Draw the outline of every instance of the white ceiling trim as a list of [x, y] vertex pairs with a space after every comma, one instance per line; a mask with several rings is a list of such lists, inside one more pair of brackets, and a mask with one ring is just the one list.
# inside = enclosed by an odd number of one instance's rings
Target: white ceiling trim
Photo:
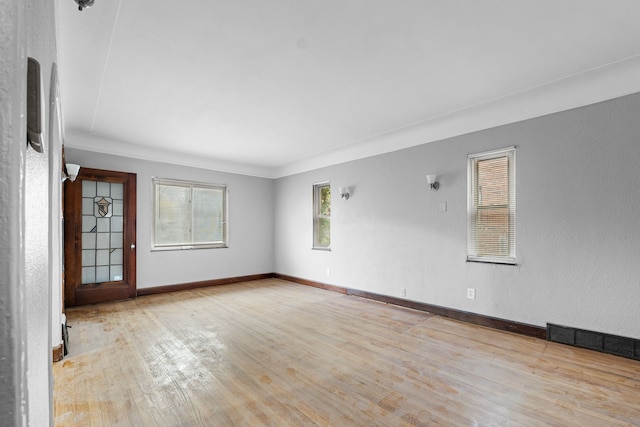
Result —
[[378, 155], [453, 137], [584, 106], [634, 93], [640, 92], [640, 54], [630, 58], [582, 72], [574, 75], [490, 101], [438, 116], [413, 125], [359, 141], [275, 168], [272, 177], [278, 178], [341, 163]]
[[67, 131], [65, 143], [68, 147], [115, 155], [246, 175], [269, 178], [278, 178], [403, 149], [448, 138], [583, 106], [634, 93], [640, 92], [640, 55], [589, 70], [558, 80], [476, 105], [428, 119], [418, 123], [358, 141], [274, 168], [263, 167], [157, 149], [77, 131]]
[[238, 163], [200, 156], [191, 155], [180, 152], [166, 150], [135, 144], [77, 130], [67, 130], [64, 143], [65, 147], [80, 149], [94, 152], [138, 159], [217, 171], [266, 178], [273, 178], [273, 170], [269, 168]]

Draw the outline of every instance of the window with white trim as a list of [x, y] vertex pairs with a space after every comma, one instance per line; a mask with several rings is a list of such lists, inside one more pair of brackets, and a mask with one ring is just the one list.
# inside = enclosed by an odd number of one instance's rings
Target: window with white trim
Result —
[[330, 246], [331, 198], [331, 192], [330, 183], [326, 182], [313, 185], [313, 249], [318, 249], [329, 250]]
[[227, 189], [225, 185], [216, 185], [176, 180], [153, 178], [154, 194], [154, 216], [152, 250], [170, 250], [227, 247]]
[[509, 264], [516, 264], [516, 240], [515, 236], [516, 212], [515, 171], [515, 146], [505, 149], [470, 155], [468, 159], [468, 251], [467, 260], [472, 261]]

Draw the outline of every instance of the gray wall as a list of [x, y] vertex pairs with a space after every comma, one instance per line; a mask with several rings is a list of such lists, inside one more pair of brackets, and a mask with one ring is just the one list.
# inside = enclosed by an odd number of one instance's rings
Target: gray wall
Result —
[[[273, 180], [154, 162], [67, 148], [64, 153], [68, 162], [77, 163], [84, 167], [136, 173], [137, 178], [137, 289], [207, 280], [273, 272]], [[177, 179], [227, 185], [229, 193], [229, 248], [150, 252], [153, 214], [152, 178], [154, 177]], [[75, 141], [77, 146], [82, 141]]]
[[[57, 285], [52, 282], [52, 256], [50, 248], [53, 235], [52, 224], [60, 224], [60, 212], [50, 210], [50, 191], [57, 184], [51, 178], [50, 161], [55, 160], [59, 166], [60, 151], [52, 147], [49, 137], [49, 99], [52, 64], [56, 61], [56, 38], [53, 2], [42, 0], [12, 0], [0, 2], [0, 100], [0, 147], [2, 163], [0, 175], [0, 343], [0, 426], [44, 426], [52, 422], [51, 381], [51, 289]], [[40, 154], [26, 148], [25, 92], [27, 56], [35, 58], [41, 65], [43, 137], [47, 153]]]
[[26, 125], [23, 119], [26, 81], [26, 60], [23, 56], [23, 50], [26, 44], [25, 6], [21, 0], [0, 1], [0, 158], [2, 162], [0, 169], [0, 344], [0, 426], [19, 426], [26, 425], [28, 399], [27, 395], [26, 360], [26, 318], [24, 250], [24, 179], [25, 163], [23, 159], [25, 154], [24, 139]]
[[[541, 326], [549, 322], [640, 338], [640, 124], [640, 95], [635, 95], [374, 157], [278, 179], [276, 185], [275, 242], [276, 272], [331, 284], [401, 297], [404, 288], [408, 299]], [[467, 154], [517, 145], [517, 266], [466, 263], [466, 228]], [[312, 251], [312, 183], [328, 180], [332, 181], [332, 252]], [[439, 174], [440, 191], [428, 191], [425, 176], [428, 172]], [[337, 186], [352, 186], [352, 195], [348, 202], [339, 198]], [[466, 299], [466, 288], [476, 288], [476, 300]], [[447, 212], [439, 212], [439, 202], [447, 202]]]
[[[53, 415], [53, 408], [50, 403], [53, 380], [51, 371], [52, 357], [52, 294], [61, 294], [61, 280], [59, 275], [53, 277], [52, 271], [53, 263], [60, 263], [61, 255], [59, 251], [53, 251], [51, 242], [54, 238], [59, 239], [60, 228], [53, 229], [51, 225], [61, 223], [60, 210], [51, 210], [51, 189], [56, 189], [55, 196], [60, 197], [60, 171], [50, 171], [51, 163], [59, 165], [60, 147], [55, 145], [50, 137], [50, 101], [52, 64], [57, 61], [55, 20], [54, 5], [52, 1], [36, 0], [29, 0], [27, 10], [27, 54], [39, 61], [41, 67], [43, 111], [42, 122], [43, 137], [45, 142], [45, 152], [40, 154], [28, 148], [26, 157], [25, 218], [25, 259], [26, 271], [28, 383], [29, 401], [29, 425], [34, 426], [48, 425]], [[55, 344], [59, 344], [60, 328], [59, 314], [61, 306], [57, 305], [57, 326], [58, 340]]]

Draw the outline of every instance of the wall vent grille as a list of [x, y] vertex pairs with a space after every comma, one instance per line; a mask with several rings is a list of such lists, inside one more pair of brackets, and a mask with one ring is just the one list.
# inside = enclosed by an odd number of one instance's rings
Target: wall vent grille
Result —
[[557, 325], [547, 323], [546, 336], [547, 340], [602, 352], [633, 359], [640, 360], [640, 340], [597, 332]]

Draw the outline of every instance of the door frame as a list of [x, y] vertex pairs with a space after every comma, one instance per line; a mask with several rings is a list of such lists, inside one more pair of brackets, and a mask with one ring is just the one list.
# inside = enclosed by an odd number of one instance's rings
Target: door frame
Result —
[[[137, 293], [136, 282], [136, 221], [137, 211], [136, 207], [137, 177], [135, 173], [120, 172], [86, 168], [81, 168], [76, 181], [65, 180], [64, 191], [64, 262], [65, 270], [64, 291], [65, 307], [135, 298]], [[91, 180], [123, 184], [124, 199], [123, 222], [123, 280], [82, 285], [82, 180]]]

